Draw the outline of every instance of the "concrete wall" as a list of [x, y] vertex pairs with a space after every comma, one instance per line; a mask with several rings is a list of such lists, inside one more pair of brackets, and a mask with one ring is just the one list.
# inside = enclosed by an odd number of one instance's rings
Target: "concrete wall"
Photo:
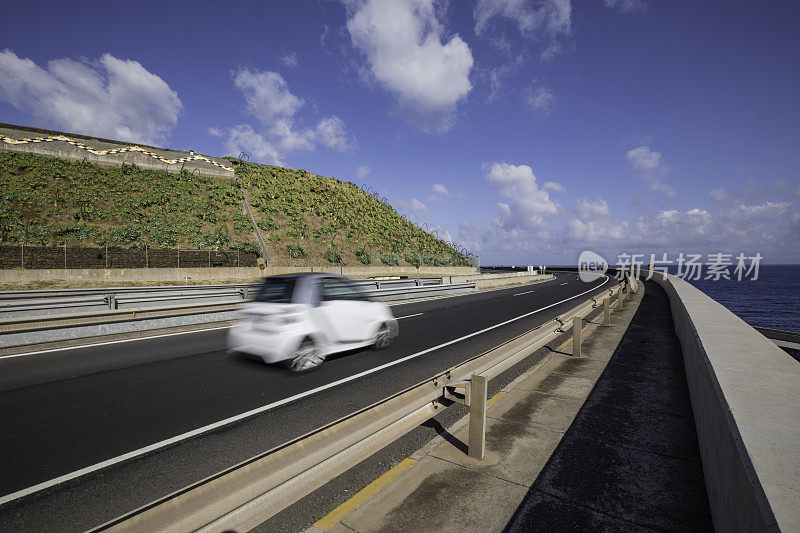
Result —
[[516, 285], [520, 285], [553, 279], [554, 276], [549, 274], [541, 275], [532, 275], [527, 272], [519, 272], [488, 274], [480, 274], [478, 271], [466, 274], [445, 276], [442, 280], [443, 283], [457, 283], [476, 282], [476, 290], [506, 287]]
[[[134, 164], [143, 168], [179, 172], [182, 167], [191, 172], [196, 170], [202, 175], [214, 177], [230, 178], [234, 177], [230, 162], [220, 158], [184, 151], [137, 145], [120, 141], [101, 139], [73, 134], [4, 124], [0, 124], [0, 151], [29, 153], [80, 161], [84, 159], [91, 162], [118, 166], [123, 163]], [[122, 152], [115, 152], [121, 149], [127, 149]]]
[[0, 269], [0, 283], [50, 280], [93, 281], [123, 282], [132, 281], [183, 281], [188, 276], [189, 280], [240, 280], [247, 281], [270, 275], [286, 274], [296, 272], [323, 272], [341, 274], [351, 277], [367, 277], [381, 275], [389, 275], [415, 277], [438, 277], [475, 272], [472, 267], [422, 267], [418, 270], [414, 267], [385, 266], [379, 267], [339, 266], [316, 266], [312, 267], [268, 267], [263, 272], [256, 267], [167, 268], [96, 269]]
[[665, 290], [669, 296], [676, 332], [681, 342], [705, 477], [715, 528], [719, 531], [800, 531], [800, 364], [727, 309], [688, 283], [674, 276], [657, 274], [653, 277]]

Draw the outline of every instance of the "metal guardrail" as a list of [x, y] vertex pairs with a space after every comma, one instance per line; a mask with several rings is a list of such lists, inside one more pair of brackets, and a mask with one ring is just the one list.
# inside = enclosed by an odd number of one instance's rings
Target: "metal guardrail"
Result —
[[279, 446], [203, 481], [98, 527], [94, 531], [194, 531], [215, 532], [250, 529], [321, 486], [456, 401], [470, 404], [469, 455], [483, 458], [485, 440], [486, 382], [572, 329], [575, 353], [580, 353], [580, 335], [583, 319], [596, 308], [603, 306], [604, 323], [609, 325], [611, 308], [622, 308], [629, 291], [623, 292], [623, 283], [595, 296], [553, 320], [496, 348], [453, 367], [391, 397], [288, 443]]
[[[211, 302], [195, 302], [175, 304], [176, 298], [167, 299], [170, 305], [135, 307], [133, 297], [122, 301], [129, 307], [113, 309], [104, 308], [87, 311], [48, 314], [8, 316], [0, 318], [0, 349], [71, 339], [82, 338], [182, 325], [205, 323], [232, 319], [244, 301], [241, 297]], [[472, 292], [475, 287], [473, 283], [427, 285], [399, 288], [395, 287], [365, 290], [366, 296], [379, 301], [391, 301], [451, 295]], [[172, 320], [182, 316], [183, 322]], [[147, 298], [148, 303], [154, 300]]]
[[[77, 312], [155, 307], [194, 302], [205, 303], [239, 298], [244, 301], [254, 296], [259, 286], [254, 284], [239, 284], [233, 285], [126, 287], [95, 289], [31, 290], [23, 291], [9, 291], [0, 293], [0, 318], [10, 318], [20, 316], [45, 315]], [[406, 289], [435, 286], [441, 286], [441, 278], [418, 278], [414, 279], [384, 280], [353, 280], [355, 284], [370, 294], [384, 289]], [[375, 296], [388, 293], [377, 292]]]

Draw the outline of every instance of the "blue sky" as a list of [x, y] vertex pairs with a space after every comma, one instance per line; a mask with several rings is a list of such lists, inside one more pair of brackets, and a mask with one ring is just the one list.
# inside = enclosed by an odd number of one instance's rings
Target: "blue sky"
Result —
[[383, 193], [399, 211], [480, 255], [483, 264], [540, 263], [574, 264], [581, 250], [596, 250], [613, 262], [618, 253], [761, 253], [767, 263], [800, 262], [800, 38], [795, 30], [800, 14], [798, 2], [621, 0], [311, 1], [288, 2], [137, 2], [135, 10], [102, 3], [9, 2], [0, 21], [0, 122], [39, 126], [220, 155], [247, 152], [252, 160], [285, 165], [369, 185]]

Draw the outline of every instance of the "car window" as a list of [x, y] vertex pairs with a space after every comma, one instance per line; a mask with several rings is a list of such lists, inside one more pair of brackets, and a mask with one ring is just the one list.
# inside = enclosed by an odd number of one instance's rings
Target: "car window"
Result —
[[365, 294], [359, 287], [348, 280], [337, 278], [323, 278], [321, 281], [322, 291], [322, 300], [368, 300]]
[[282, 278], [276, 277], [274, 278], [268, 278], [261, 286], [254, 300], [260, 302], [285, 303], [291, 303], [295, 284], [295, 278]]

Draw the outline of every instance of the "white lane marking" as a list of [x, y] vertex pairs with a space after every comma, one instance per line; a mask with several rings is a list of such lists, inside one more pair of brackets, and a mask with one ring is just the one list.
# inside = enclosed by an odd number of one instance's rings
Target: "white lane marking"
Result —
[[565, 285], [569, 283], [567, 282], [563, 282], [565, 283], [561, 283], [560, 285]]
[[413, 317], [422, 315], [425, 313], [415, 313], [417, 314], [405, 315], [407, 316], [398, 317], [397, 320]]
[[181, 441], [275, 408], [291, 402], [360, 378], [398, 364], [508, 324], [555, 306], [593, 291], [608, 282], [609, 278], [605, 276], [604, 282], [599, 285], [579, 294], [489, 327], [382, 365], [304, 392], [225, 419], [130, 452], [38, 484], [4, 496], [0, 497], [0, 505], [90, 473], [126, 460], [140, 456]]
[[152, 339], [203, 332], [224, 329], [228, 329], [234, 326], [222, 326], [179, 332], [155, 335], [150, 336], [125, 339], [73, 346], [60, 348], [56, 348], [30, 352], [0, 356], [0, 361], [7, 359], [25, 356], [52, 352], [57, 351], [63, 351], [107, 345]]
[[535, 292], [534, 290], [530, 290], [530, 291], [523, 292], [514, 294], [513, 296], [517, 296], [531, 293]]

